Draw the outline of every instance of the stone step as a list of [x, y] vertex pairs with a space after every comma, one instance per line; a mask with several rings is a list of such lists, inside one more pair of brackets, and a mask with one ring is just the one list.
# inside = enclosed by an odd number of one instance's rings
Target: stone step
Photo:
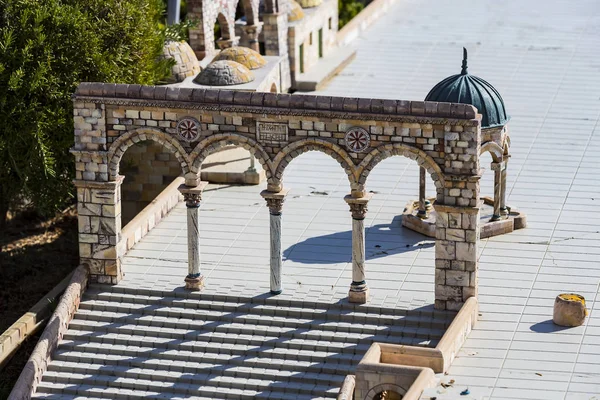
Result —
[[82, 308], [74, 321], [82, 324], [86, 322], [92, 323], [100, 328], [108, 326], [113, 327], [138, 326], [150, 328], [162, 328], [162, 332], [170, 331], [173, 338], [187, 338], [199, 335], [207, 331], [218, 333], [230, 333], [295, 338], [300, 338], [304, 340], [317, 340], [321, 338], [325, 340], [343, 342], [358, 341], [372, 337], [384, 338], [392, 343], [401, 343], [403, 338], [419, 338], [428, 343], [437, 342], [442, 336], [444, 331], [440, 328], [436, 329], [416, 327], [371, 325], [312, 321], [302, 322], [295, 319], [296, 323], [284, 321], [267, 316], [252, 316], [248, 319], [244, 314], [232, 322], [221, 320], [185, 319], [130, 313], [122, 313], [107, 311], [98, 312]]
[[[124, 338], [120, 340], [122, 346], [137, 344], [150, 343], [155, 347], [165, 348], [175, 350], [183, 350], [193, 352], [200, 352], [222, 354], [231, 354], [240, 356], [245, 355], [259, 355], [270, 358], [279, 359], [286, 359], [291, 358], [303, 361], [312, 361], [331, 357], [350, 360], [357, 356], [360, 359], [365, 352], [351, 353], [339, 353], [335, 351], [328, 351], [302, 350], [290, 348], [271, 346], [268, 342], [260, 346], [228, 343], [218, 343], [206, 341], [185, 341], [167, 338], [169, 342], [156, 341], [150, 336], [141, 336], [141, 332], [139, 337], [129, 340]], [[116, 341], [110, 340], [104, 340], [96, 329], [95, 331], [89, 333], [90, 336], [88, 341], [114, 346]], [[77, 336], [68, 332], [62, 337], [66, 340], [85, 340], [85, 336]], [[132, 333], [120, 333], [124, 336], [132, 335]], [[83, 329], [80, 327], [73, 327], [73, 329]]]
[[185, 398], [210, 399], [298, 399], [335, 398], [346, 375], [352, 374], [373, 341], [410, 345], [435, 346], [454, 317], [454, 313], [436, 311], [429, 307], [416, 310], [387, 309], [381, 307], [359, 306], [343, 302], [332, 304], [269, 296], [248, 297], [135, 288], [91, 285], [85, 293], [77, 311], [59, 345], [37, 391], [36, 398], [170, 399]]
[[[280, 368], [269, 359], [264, 359], [245, 366], [244, 359], [238, 360], [233, 357], [229, 358], [227, 367], [223, 365], [222, 358], [211, 362], [209, 353], [202, 358], [202, 362], [169, 360], [164, 358], [141, 358], [123, 354], [92, 353], [88, 347], [87, 352], [64, 350], [55, 353], [54, 362], [49, 366], [49, 370], [68, 372], [90, 373], [106, 367], [109, 372], [116, 369], [125, 369], [126, 372], [133, 368], [162, 371], [172, 371], [199, 374], [208, 371], [219, 371], [220, 375], [237, 377], [249, 379], [255, 378], [257, 379], [293, 382], [301, 382], [310, 381], [322, 385], [340, 386], [345, 376], [339, 375], [340, 371], [339, 365], [330, 365], [337, 374], [326, 373], [316, 364], [313, 369], [317, 372], [298, 371], [297, 367], [292, 370]], [[350, 374], [350, 368], [346, 371]]]
[[310, 302], [295, 302], [270, 298], [250, 298], [239, 301], [211, 299], [217, 295], [204, 295], [200, 298], [184, 298], [174, 297], [172, 292], [168, 295], [139, 295], [97, 289], [86, 292], [86, 300], [104, 300], [111, 303], [136, 304], [140, 307], [152, 310], [149, 306], [153, 306], [158, 310], [165, 310], [181, 314], [186, 317], [202, 310], [209, 310], [215, 313], [238, 313], [255, 314], [305, 319], [332, 320], [351, 323], [371, 323], [392, 325], [403, 319], [406, 325], [419, 325], [433, 322], [446, 326], [450, 324], [454, 317], [455, 313], [435, 310], [431, 308], [416, 310], [388, 309], [377, 307], [361, 307], [349, 303], [329, 304]]
[[[137, 358], [141, 360], [150, 359], [163, 360], [167, 365], [177, 361], [183, 365], [201, 363], [230, 364], [242, 367], [270, 369], [277, 369], [281, 371], [293, 371], [311, 373], [340, 374], [344, 376], [353, 372], [358, 362], [362, 359], [362, 355], [342, 355], [338, 354], [324, 358], [313, 357], [309, 360], [300, 360], [295, 357], [295, 352], [290, 352], [287, 357], [273, 357], [268, 354], [260, 352], [246, 353], [246, 358], [225, 348], [220, 352], [203, 351], [200, 345], [194, 351], [189, 347], [178, 348], [175, 344], [158, 343], [150, 340], [146, 342], [146, 346], [137, 344], [124, 344], [110, 345], [96, 341], [90, 341], [65, 339], [61, 341], [59, 350], [56, 354], [57, 359], [63, 360], [75, 357], [74, 353], [81, 353], [77, 359], [87, 364], [93, 362], [93, 358], [104, 360], [109, 364], [114, 360]], [[68, 356], [62, 355], [68, 352]]]
[[[133, 391], [138, 391], [162, 393], [163, 399], [166, 391], [175, 395], [184, 396], [201, 396], [208, 397], [216, 395], [222, 398], [249, 399], [312, 399], [316, 397], [329, 398], [335, 398], [340, 389], [306, 383], [273, 385], [272, 381], [245, 380], [246, 389], [230, 386], [241, 381], [231, 377], [212, 376], [210, 380], [202, 383], [188, 383], [178, 382], [176, 378], [182, 374], [175, 373], [169, 381], [160, 381], [152, 380], [150, 376], [141, 376], [134, 378], [95, 374], [86, 374], [63, 372], [48, 371], [44, 374], [44, 381], [57, 384], [72, 385], [80, 388], [86, 386], [112, 388], [119, 390], [126, 389]], [[112, 397], [115, 398], [137, 398], [129, 393], [123, 397]], [[68, 386], [63, 388], [63, 392], [69, 393]], [[144, 398], [148, 398], [147, 394]]]
[[[113, 300], [120, 297], [124, 299], [128, 298], [133, 299], [133, 303], [149, 304], [149, 302], [161, 304], [177, 303], [177, 307], [186, 308], [204, 308], [219, 309], [224, 306], [226, 311], [235, 311], [240, 306], [242, 311], [247, 308], [268, 310], [270, 307], [261, 308], [256, 306], [271, 306], [275, 308], [282, 307], [289, 308], [291, 313], [295, 311], [312, 316], [313, 312], [317, 312], [323, 317], [342, 313], [351, 316], [371, 317], [375, 315], [410, 315], [428, 317], [436, 320], [453, 319], [455, 312], [435, 310], [432, 306], [415, 310], [349, 303], [345, 301], [337, 303], [325, 303], [308, 300], [299, 301], [279, 296], [266, 295], [251, 297], [238, 296], [234, 294], [197, 293], [181, 290], [176, 292], [149, 288], [136, 288], [118, 285], [109, 287], [102, 285], [92, 284], [85, 294], [86, 298], [95, 299], [97, 295], [108, 296]], [[349, 322], [360, 322], [351, 319]]]
[[[162, 382], [172, 382], [194, 384], [200, 384], [223, 387], [223, 382], [227, 383], [227, 388], [249, 389], [260, 391], [269, 390], [275, 388], [284, 388], [289, 391], [294, 391], [301, 394], [314, 394], [315, 390], [326, 392], [331, 389], [340, 387], [344, 380], [341, 376], [315, 373], [303, 374], [303, 380], [297, 380], [289, 379], [292, 373], [281, 374], [276, 370], [261, 371], [252, 368], [247, 371], [242, 368], [236, 367], [231, 371], [229, 366], [223, 366], [212, 364], [197, 364], [194, 368], [187, 363], [185, 368], [171, 368], [163, 363], [145, 363], [140, 367], [129, 365], [84, 364], [75, 362], [55, 361], [47, 370], [59, 373], [68, 373], [97, 376], [102, 375], [124, 378], [141, 379]], [[308, 381], [314, 386], [306, 386]]]
[[[364, 353], [373, 341], [383, 342], [397, 339], [393, 336], [381, 335], [354, 335], [346, 341], [339, 341], [333, 342], [329, 340], [333, 337], [328, 332], [303, 330], [299, 332], [291, 328], [283, 328], [274, 327], [270, 330], [266, 329], [253, 329], [253, 325], [233, 324], [224, 324], [216, 327], [204, 329], [182, 330], [182, 335], [173, 335], [175, 338], [200, 341], [210, 341], [214, 343], [227, 343], [251, 346], [261, 346], [268, 345], [272, 347], [278, 347], [301, 350], [308, 349], [316, 351], [334, 351], [342, 353]], [[96, 326], [103, 322], [112, 329], [121, 328], [145, 333], [146, 337], [151, 335], [154, 327], [141, 324], [137, 324], [135, 320], [129, 320], [118, 323], [110, 323], [110, 316], [103, 315], [102, 320], [96, 319], [73, 320], [72, 328], [82, 328]], [[155, 327], [161, 326], [155, 323]], [[326, 336], [320, 335], [326, 332]], [[78, 318], [83, 316], [78, 314]]]

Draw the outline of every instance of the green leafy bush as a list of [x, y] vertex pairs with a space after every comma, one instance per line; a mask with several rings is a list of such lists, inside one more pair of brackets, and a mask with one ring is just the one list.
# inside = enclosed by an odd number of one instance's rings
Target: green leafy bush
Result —
[[4, 223], [7, 210], [17, 202], [28, 201], [41, 213], [50, 213], [63, 206], [72, 197], [73, 158], [69, 153], [73, 140], [73, 128], [71, 95], [80, 81], [90, 81], [153, 84], [168, 76], [170, 63], [159, 59], [164, 41], [164, 31], [158, 27], [163, 11], [161, 0], [0, 0], [0, 224]]
[[369, 4], [372, 0], [338, 0], [339, 20], [339, 25], [338, 23], [340, 29], [345, 25]]

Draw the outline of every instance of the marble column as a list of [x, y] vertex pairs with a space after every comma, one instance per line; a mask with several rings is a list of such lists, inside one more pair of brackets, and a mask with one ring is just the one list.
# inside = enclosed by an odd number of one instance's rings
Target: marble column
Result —
[[249, 48], [258, 52], [260, 52], [259, 42], [258, 38], [260, 33], [262, 29], [262, 23], [252, 25], [247, 25], [243, 27], [243, 29], [248, 38], [249, 42]]
[[508, 208], [506, 204], [506, 196], [507, 174], [507, 164], [508, 160], [507, 159], [501, 163], [502, 167], [501, 168], [501, 174], [500, 209], [500, 214], [503, 219], [508, 218], [509, 213]]
[[281, 230], [282, 209], [283, 203], [289, 190], [285, 189], [275, 193], [266, 190], [261, 192], [261, 196], [266, 200], [270, 215], [270, 290], [272, 294], [276, 295], [281, 293], [283, 289], [282, 280], [282, 259]]
[[502, 183], [501, 175], [502, 173], [501, 169], [503, 163], [492, 163], [491, 168], [494, 172], [494, 206], [493, 215], [490, 221], [497, 221], [501, 219], [501, 215], [500, 211], [501, 207]]
[[204, 286], [205, 280], [201, 273], [200, 265], [201, 261], [199, 231], [199, 209], [203, 190], [208, 182], [200, 182], [199, 186], [192, 187], [181, 185], [178, 190], [183, 194], [187, 209], [187, 228], [188, 250], [188, 274], [185, 279], [185, 288], [192, 291], [200, 291]]
[[349, 293], [349, 301], [353, 303], [366, 303], [369, 291], [366, 281], [365, 266], [365, 228], [364, 221], [367, 211], [367, 205], [373, 194], [369, 193], [365, 196], [358, 198], [353, 197], [350, 195], [346, 196], [345, 200], [349, 205], [352, 216], [352, 281]]
[[417, 215], [420, 219], [425, 219], [428, 217], [426, 199], [426, 171], [424, 167], [420, 167], [419, 195], [419, 209]]

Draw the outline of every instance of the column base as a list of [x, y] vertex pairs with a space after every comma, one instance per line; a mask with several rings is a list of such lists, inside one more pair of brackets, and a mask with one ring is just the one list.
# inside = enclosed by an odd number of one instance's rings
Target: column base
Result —
[[369, 293], [369, 288], [365, 282], [358, 284], [352, 283], [349, 291], [348, 298], [350, 303], [363, 304], [367, 302]]
[[184, 279], [185, 283], [185, 288], [186, 290], [195, 291], [200, 291], [204, 288], [205, 282], [205, 278], [201, 275], [197, 277], [188, 276]]
[[278, 295], [282, 293], [282, 290], [270, 290], [270, 293], [273, 295]]

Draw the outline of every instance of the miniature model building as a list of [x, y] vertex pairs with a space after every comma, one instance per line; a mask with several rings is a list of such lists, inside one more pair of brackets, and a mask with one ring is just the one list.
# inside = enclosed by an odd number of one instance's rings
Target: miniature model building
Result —
[[[467, 50], [463, 49], [464, 54], [461, 73], [446, 78], [433, 87], [426, 97], [425, 101], [452, 103], [463, 103], [470, 104], [476, 107], [481, 116], [481, 127], [482, 141], [480, 154], [489, 151], [492, 157], [491, 169], [494, 173], [494, 198], [482, 197], [481, 228], [481, 238], [488, 237], [511, 232], [516, 229], [520, 229], [526, 227], [526, 216], [515, 209], [506, 206], [506, 190], [507, 164], [510, 157], [510, 138], [508, 132], [508, 123], [510, 118], [506, 111], [503, 99], [498, 91], [489, 82], [468, 73], [467, 56]], [[409, 202], [404, 211], [402, 221], [403, 226], [431, 237], [436, 237], [436, 220], [437, 214], [433, 209], [432, 205], [435, 200], [426, 198], [426, 168], [420, 167], [419, 201]], [[459, 161], [460, 154], [455, 154], [456, 160]], [[460, 190], [470, 191], [469, 187]]]
[[[279, 70], [280, 81], [278, 85], [280, 91], [285, 92], [290, 89], [305, 90], [314, 90], [332, 77], [354, 57], [355, 53], [353, 49], [342, 49], [337, 47], [338, 20], [338, 7], [337, 0], [303, 0], [299, 2], [292, 0], [241, 0], [244, 15], [236, 21], [236, 10], [237, 0], [189, 0], [188, 5], [188, 18], [199, 22], [197, 27], [190, 29], [190, 44], [200, 61], [210, 60], [221, 50], [237, 46], [250, 48], [268, 57], [280, 57]], [[221, 38], [215, 38], [215, 23], [218, 23]]]

